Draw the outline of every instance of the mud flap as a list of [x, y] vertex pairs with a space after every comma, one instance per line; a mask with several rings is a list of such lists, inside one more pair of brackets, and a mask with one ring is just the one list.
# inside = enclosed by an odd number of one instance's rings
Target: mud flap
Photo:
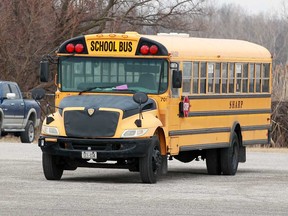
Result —
[[240, 146], [239, 151], [239, 162], [243, 163], [246, 162], [246, 147], [242, 146]]

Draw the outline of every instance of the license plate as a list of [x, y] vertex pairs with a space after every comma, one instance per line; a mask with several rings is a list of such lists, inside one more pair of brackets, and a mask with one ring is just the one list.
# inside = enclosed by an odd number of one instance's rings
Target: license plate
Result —
[[82, 151], [82, 158], [85, 159], [97, 159], [97, 152], [95, 151]]

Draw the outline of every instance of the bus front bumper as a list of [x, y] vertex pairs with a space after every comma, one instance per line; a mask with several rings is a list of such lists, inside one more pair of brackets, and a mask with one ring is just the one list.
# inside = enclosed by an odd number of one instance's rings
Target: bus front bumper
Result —
[[74, 138], [58, 137], [40, 136], [38, 141], [38, 145], [44, 153], [66, 157], [82, 159], [82, 152], [92, 151], [97, 153], [97, 159], [103, 159], [108, 160], [131, 158], [143, 157], [146, 156], [148, 148], [152, 141], [153, 137], [150, 138], [132, 139], [84, 139]]

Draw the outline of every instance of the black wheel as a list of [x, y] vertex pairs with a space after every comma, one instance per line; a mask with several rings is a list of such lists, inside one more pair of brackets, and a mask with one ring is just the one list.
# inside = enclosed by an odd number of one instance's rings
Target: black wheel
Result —
[[159, 141], [158, 138], [153, 139], [145, 157], [139, 158], [139, 169], [141, 178], [143, 183], [156, 183], [158, 175], [161, 173], [161, 169], [162, 157], [160, 151]]
[[62, 176], [64, 168], [63, 167], [60, 163], [59, 164], [60, 158], [57, 156], [51, 155], [43, 152], [42, 155], [42, 164], [45, 178], [48, 180], [60, 180]]
[[220, 153], [219, 149], [209, 149], [207, 150], [206, 151], [206, 163], [207, 171], [209, 175], [220, 175], [221, 173], [221, 166], [220, 157]]
[[22, 143], [32, 143], [34, 141], [35, 135], [35, 130], [33, 121], [29, 120], [28, 119], [27, 125], [25, 127], [25, 131], [23, 132], [21, 132], [20, 139]]
[[223, 174], [226, 175], [235, 175], [237, 171], [238, 167], [239, 159], [239, 140], [237, 134], [234, 132], [232, 135], [231, 144], [230, 142], [230, 147], [228, 148], [221, 149], [221, 169]]

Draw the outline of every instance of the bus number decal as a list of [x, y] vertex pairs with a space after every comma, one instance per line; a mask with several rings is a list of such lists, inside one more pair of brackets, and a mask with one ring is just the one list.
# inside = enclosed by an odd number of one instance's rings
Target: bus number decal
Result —
[[241, 101], [230, 101], [229, 108], [230, 109], [241, 109], [243, 106], [243, 101], [239, 100]]
[[161, 102], [166, 102], [167, 101], [167, 97], [161, 97]]

